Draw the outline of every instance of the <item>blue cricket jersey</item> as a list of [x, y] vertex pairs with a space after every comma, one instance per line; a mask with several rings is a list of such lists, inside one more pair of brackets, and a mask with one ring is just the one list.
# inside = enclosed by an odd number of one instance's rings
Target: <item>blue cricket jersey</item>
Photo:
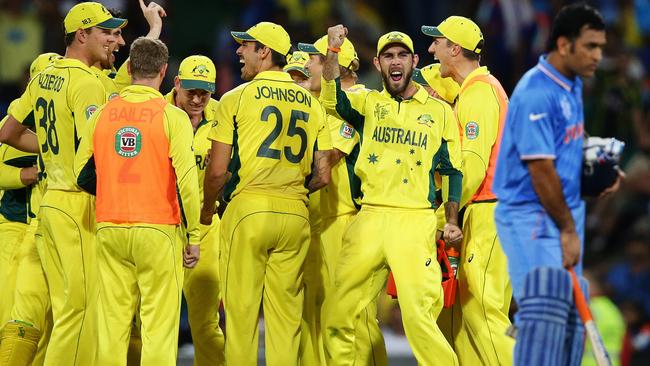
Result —
[[515, 205], [540, 202], [534, 188], [525, 161], [537, 159], [553, 159], [556, 170], [562, 184], [565, 201], [570, 208], [576, 208], [581, 204], [580, 189], [584, 127], [584, 120], [582, 96], [582, 82], [578, 76], [573, 80], [568, 79], [551, 66], [543, 55], [536, 66], [528, 71], [517, 84], [510, 101], [494, 178], [493, 190], [501, 203]]

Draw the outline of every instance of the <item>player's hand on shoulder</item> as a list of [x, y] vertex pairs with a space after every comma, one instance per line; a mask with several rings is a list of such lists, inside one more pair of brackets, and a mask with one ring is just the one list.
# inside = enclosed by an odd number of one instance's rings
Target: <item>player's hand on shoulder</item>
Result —
[[343, 42], [347, 36], [348, 32], [347, 28], [340, 24], [328, 28], [328, 46], [332, 48], [339, 48], [342, 46]]
[[198, 262], [200, 257], [200, 245], [194, 245], [188, 244], [185, 248], [183, 255], [183, 263], [184, 267], [189, 268], [194, 268]]

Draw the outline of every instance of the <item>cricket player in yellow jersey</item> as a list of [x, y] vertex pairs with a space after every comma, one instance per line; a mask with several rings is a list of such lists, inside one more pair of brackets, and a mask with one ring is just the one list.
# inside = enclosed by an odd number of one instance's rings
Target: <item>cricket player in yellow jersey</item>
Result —
[[[109, 57], [105, 60], [96, 63], [90, 68], [94, 71], [106, 90], [109, 100], [118, 95], [119, 91], [125, 87], [131, 84], [131, 79], [128, 73], [127, 66], [127, 62], [123, 63], [119, 70], [115, 70], [115, 55], [119, 50], [119, 48], [125, 45], [121, 28], [112, 30], [117, 42], [108, 51]], [[167, 17], [166, 12], [163, 7], [152, 1], [146, 6], [143, 0], [139, 0], [140, 7], [144, 17], [149, 26], [149, 31], [145, 37], [152, 39], [158, 39], [162, 30], [162, 18]], [[109, 8], [109, 12], [115, 17], [120, 18], [122, 14], [118, 11]]]
[[418, 56], [414, 54], [412, 41], [408, 35], [394, 31], [379, 37], [374, 65], [381, 74], [384, 84], [383, 92], [366, 90], [351, 92], [343, 91], [340, 84], [338, 56], [348, 30], [340, 24], [328, 29], [328, 51], [324, 67], [320, 98], [328, 112], [335, 113], [353, 126], [360, 135], [360, 149], [355, 171], [361, 182], [361, 209], [348, 226], [345, 232], [334, 276], [334, 295], [325, 300], [329, 315], [325, 322], [324, 338], [328, 365], [352, 365], [355, 359], [354, 340], [356, 321], [385, 286], [389, 269], [394, 274], [405, 331], [416, 358], [421, 365], [445, 364], [457, 365], [457, 357], [435, 323], [443, 302], [440, 267], [436, 263], [435, 240], [435, 183], [433, 177], [436, 168], [452, 182], [445, 205], [447, 216], [445, 236], [451, 244], [459, 241], [461, 234], [456, 224], [462, 179], [460, 168], [460, 147], [456, 120], [449, 105], [429, 96], [423, 88], [411, 81], [412, 72], [418, 61]]
[[[102, 107], [92, 119], [80, 146], [75, 162], [78, 186], [97, 195], [97, 232], [99, 276], [100, 280], [98, 349], [96, 363], [100, 365], [125, 365], [132, 321], [139, 298], [142, 338], [141, 365], [175, 365], [180, 311], [180, 300], [183, 277], [182, 266], [193, 268], [199, 259], [200, 230], [198, 226], [199, 198], [197, 171], [192, 147], [192, 129], [186, 113], [167, 102], [158, 90], [167, 69], [168, 49], [162, 42], [140, 37], [131, 46], [129, 68], [134, 84], [122, 90], [118, 96]], [[187, 236], [181, 228], [181, 209], [187, 225]]]
[[507, 268], [507, 261], [497, 236], [494, 215], [496, 197], [492, 191], [492, 184], [508, 103], [507, 96], [498, 80], [491, 74], [485, 66], [481, 67], [479, 63], [484, 41], [479, 27], [472, 20], [459, 16], [451, 16], [435, 27], [423, 26], [422, 32], [435, 38], [429, 50], [440, 62], [440, 76], [453, 78], [460, 86], [456, 112], [462, 134], [463, 188], [460, 205], [465, 208], [462, 226], [464, 240], [462, 246], [458, 277], [461, 315], [455, 310], [452, 331], [453, 342], [461, 364], [473, 365], [479, 362], [489, 365], [512, 365], [514, 339], [504, 334], [510, 325], [508, 314], [512, 293]]
[[242, 67], [242, 77], [246, 82], [222, 96], [217, 112], [216, 124], [208, 136], [212, 140], [211, 157], [204, 184], [204, 201], [201, 216], [202, 223], [209, 224], [213, 216], [217, 196], [223, 191], [224, 199], [229, 202], [221, 221], [221, 278], [226, 316], [226, 364], [231, 365], [257, 365], [258, 315], [262, 303], [264, 311], [267, 365], [296, 365], [299, 361], [300, 328], [303, 305], [302, 267], [309, 247], [310, 229], [307, 193], [321, 188], [329, 182], [330, 174], [327, 156], [331, 143], [322, 106], [307, 90], [299, 86], [282, 70], [291, 47], [290, 37], [280, 25], [262, 21], [244, 32], [232, 32], [233, 37], [241, 44], [237, 51]]
[[[224, 365], [224, 335], [219, 326], [219, 309], [221, 301], [219, 279], [219, 217], [215, 213], [211, 226], [199, 225], [201, 237], [201, 259], [195, 268], [185, 270], [183, 292], [187, 302], [190, 328], [195, 351], [194, 365]], [[204, 176], [210, 153], [211, 142], [208, 135], [215, 120], [218, 102], [210, 97], [215, 90], [216, 67], [208, 57], [197, 55], [186, 57], [181, 63], [178, 73], [174, 80], [175, 87], [164, 97], [168, 102], [185, 111], [189, 118], [194, 131], [194, 136], [192, 146], [198, 173], [199, 192], [202, 200]]]
[[[328, 123], [333, 146], [330, 156], [330, 163], [332, 167], [332, 175], [330, 184], [320, 190], [322, 222], [321, 227], [321, 252], [325, 280], [324, 299], [334, 295], [334, 272], [341, 247], [343, 235], [346, 227], [358, 211], [358, 207], [354, 199], [359, 198], [359, 180], [354, 174], [354, 165], [358, 156], [359, 146], [359, 136], [351, 125], [328, 113]], [[355, 365], [387, 365], [387, 357], [383, 339], [376, 317], [376, 301], [372, 301], [363, 313], [359, 322], [356, 326], [355, 339], [356, 356]], [[321, 89], [321, 76], [327, 50], [327, 34], [312, 44], [299, 43], [298, 48], [311, 54], [307, 67], [311, 75], [309, 86], [313, 94], [319, 97]], [[353, 45], [347, 38], [342, 45], [339, 55], [339, 69], [342, 90], [355, 91], [365, 89], [364, 85], [357, 85], [356, 71], [359, 67], [359, 60]], [[321, 326], [327, 315], [327, 309], [322, 308], [318, 330], [322, 333]]]
[[[17, 220], [25, 225], [25, 232], [21, 241], [17, 243], [14, 253], [9, 253], [3, 245], [3, 255], [8, 254], [13, 260], [15, 266], [9, 273], [1, 276], [6, 279], [1, 301], [3, 312], [0, 336], [0, 366], [42, 365], [46, 347], [52, 327], [49, 294], [35, 242], [35, 234], [38, 223], [37, 216], [41, 198], [45, 185], [45, 175], [36, 168], [37, 155], [20, 151], [7, 145], [0, 145], [0, 155], [3, 161], [0, 165], [1, 189], [7, 189], [0, 200], [0, 220], [10, 218]], [[55, 53], [46, 53], [38, 56], [30, 65], [30, 79], [62, 56]], [[34, 117], [32, 113], [24, 120], [30, 129], [34, 129]], [[0, 230], [5, 238], [4, 224], [0, 224]], [[0, 124], [0, 129], [4, 122], [5, 118]]]
[[[93, 2], [85, 2], [76, 5], [69, 11], [64, 20], [66, 47], [66, 55], [31, 80], [25, 92], [10, 111], [8, 120], [0, 131], [0, 141], [22, 150], [36, 153], [40, 151], [48, 177], [48, 188], [43, 197], [39, 214], [39, 232], [43, 237], [43, 250], [39, 250], [51, 297], [54, 326], [45, 361], [45, 365], [93, 365], [96, 346], [96, 321], [86, 310], [94, 306], [97, 295], [94, 235], [94, 198], [77, 187], [73, 171], [74, 159], [81, 134], [93, 112], [106, 101], [106, 95], [103, 87], [89, 66], [108, 56], [108, 51], [116, 40], [111, 30], [126, 25], [126, 19], [113, 18], [103, 5]], [[37, 137], [21, 124], [32, 111], [36, 120]]]
[[[16, 276], [19, 260], [18, 252], [27, 230], [30, 219], [29, 214], [29, 198], [33, 184], [37, 181], [38, 171], [36, 167], [36, 155], [23, 152], [4, 144], [0, 144], [0, 172], [1, 177], [0, 187], [0, 276], [3, 280], [3, 285], [0, 291], [0, 330], [10, 319], [10, 314], [13, 306]], [[6, 116], [0, 123], [0, 127], [7, 118]], [[34, 129], [32, 117], [30, 127]]]
[[[300, 365], [307, 366], [320, 365], [322, 357], [322, 339], [320, 329], [320, 310], [324, 297], [323, 286], [324, 278], [322, 269], [321, 242], [320, 236], [322, 223], [320, 198], [321, 190], [309, 193], [309, 197], [310, 242], [303, 268], [304, 297], [303, 308], [303, 315], [301, 325], [300, 351]], [[308, 89], [311, 82], [309, 70], [308, 72], [305, 67], [310, 57], [308, 53], [297, 51], [287, 58], [287, 64], [282, 70], [288, 72], [297, 84]], [[312, 92], [312, 96], [319, 97]]]

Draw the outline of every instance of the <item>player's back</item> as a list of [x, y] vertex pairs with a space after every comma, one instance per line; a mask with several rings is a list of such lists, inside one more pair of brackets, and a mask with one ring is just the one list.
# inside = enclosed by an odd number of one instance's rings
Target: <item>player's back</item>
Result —
[[223, 96], [220, 102], [217, 120], [217, 140], [230, 144], [222, 133], [226, 124], [232, 127], [233, 158], [229, 169], [233, 176], [225, 187], [224, 196], [228, 200], [240, 192], [257, 192], [267, 195], [306, 200], [307, 189], [305, 185], [306, 177], [310, 174], [314, 151], [318, 150], [317, 139], [319, 132], [328, 133], [324, 128], [324, 113], [320, 104], [308, 91], [295, 84], [286, 73], [271, 71], [259, 73], [252, 81], [242, 85]]
[[[48, 189], [71, 191], [78, 191], [73, 170], [74, 158], [85, 123], [92, 113], [104, 102], [106, 97], [102, 84], [87, 66], [77, 59], [62, 59], [55, 62], [32, 79], [25, 94], [21, 97], [19, 109], [31, 108], [34, 112], [35, 124], [42, 157], [48, 176]], [[25, 104], [28, 98], [29, 105]]]

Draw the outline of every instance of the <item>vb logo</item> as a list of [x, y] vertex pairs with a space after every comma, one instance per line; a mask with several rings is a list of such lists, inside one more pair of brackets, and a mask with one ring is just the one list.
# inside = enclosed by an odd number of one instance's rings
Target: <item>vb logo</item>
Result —
[[117, 154], [123, 157], [130, 158], [134, 157], [138, 155], [141, 149], [141, 136], [140, 132], [137, 128], [131, 127], [125, 127], [118, 130], [115, 137], [115, 150]]

